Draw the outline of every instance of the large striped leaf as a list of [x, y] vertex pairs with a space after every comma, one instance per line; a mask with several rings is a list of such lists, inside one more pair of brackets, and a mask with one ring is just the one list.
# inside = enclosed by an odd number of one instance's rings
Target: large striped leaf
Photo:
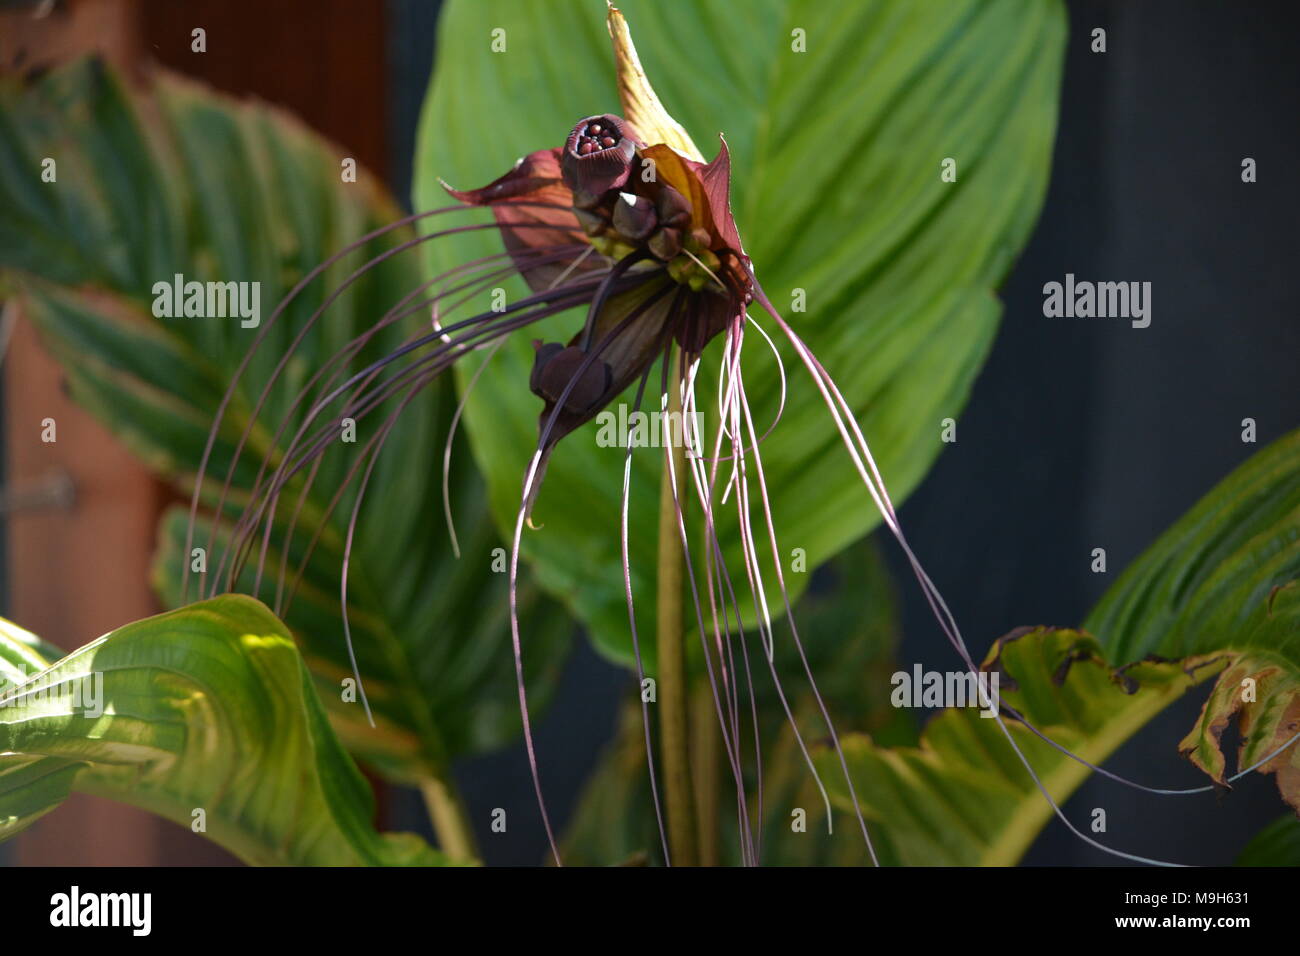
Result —
[[[941, 419], [958, 416], [996, 331], [1001, 306], [992, 292], [1028, 236], [1046, 189], [1066, 22], [1055, 0], [955, 0], [943, 3], [702, 0], [688, 4], [631, 0], [622, 5], [647, 73], [667, 108], [708, 154], [724, 132], [733, 158], [732, 201], [742, 237], [768, 294], [783, 308], [806, 295], [807, 312], [789, 316], [841, 385], [874, 448], [896, 500], [911, 492], [939, 453]], [[559, 145], [578, 117], [618, 109], [612, 55], [600, 5], [581, 0], [523, 3], [506, 0], [452, 0], [445, 6], [435, 73], [421, 128], [415, 200], [421, 209], [448, 204], [437, 177], [463, 188], [488, 183], [528, 151]], [[544, 530], [526, 535], [525, 550], [540, 581], [576, 609], [606, 653], [626, 661], [630, 651], [617, 534], [623, 453], [596, 445], [594, 427], [566, 437], [553, 457], [535, 513]], [[817, 392], [783, 347], [793, 383], [782, 423], [762, 447], [783, 547], [803, 547], [812, 568], [870, 530], [879, 520], [847, 460]], [[494, 358], [469, 403], [468, 422], [498, 521], [511, 527], [540, 406], [528, 389], [532, 332]], [[659, 455], [651, 450], [635, 456], [630, 520], [633, 584], [647, 634], [652, 631]], [[759, 429], [774, 417], [780, 392], [777, 367], [755, 336], [753, 362], [746, 369], [747, 388]], [[491, 241], [463, 240], [432, 249], [437, 270], [494, 249]], [[582, 319], [568, 315], [542, 325], [546, 340], [568, 339]], [[740, 552], [735, 519], [725, 516], [720, 533], [733, 560]], [[700, 380], [716, 379], [718, 356], [713, 349]], [[942, 181], [942, 163], [956, 161], [956, 182]]]
[[0, 840], [7, 839], [56, 806], [73, 790], [104, 796], [148, 810], [203, 833], [248, 863], [268, 865], [381, 865], [442, 863], [444, 858], [412, 834], [377, 834], [372, 825], [374, 806], [370, 787], [335, 737], [288, 631], [262, 604], [245, 596], [225, 596], [127, 625], [57, 660], [44, 660], [46, 649], [8, 622], [0, 622], [0, 658], [10, 662], [0, 675]]
[[[155, 318], [153, 285], [181, 273], [187, 280], [260, 281], [262, 317], [315, 264], [402, 214], [364, 169], [354, 184], [339, 181], [345, 154], [278, 110], [228, 98], [160, 73], [138, 97], [93, 60], [61, 70], [32, 83], [0, 86], [0, 266], [67, 373], [73, 394], [147, 463], [188, 491], [218, 404], [257, 330], [223, 318]], [[370, 728], [358, 703], [342, 701], [340, 680], [352, 672], [344, 648], [338, 596], [343, 527], [352, 499], [346, 496], [328, 520], [286, 623], [298, 634], [324, 700], [350, 747], [399, 779], [443, 773], [451, 756], [500, 746], [519, 732], [502, 575], [491, 573], [491, 550], [499, 544], [468, 449], [454, 455], [450, 485], [466, 559], [455, 561], [441, 514], [441, 456], [455, 397], [449, 382], [430, 387], [407, 408], [372, 477], [351, 564], [350, 614], [363, 676], [379, 728]], [[234, 477], [234, 500], [243, 502], [276, 426], [311, 373], [419, 283], [419, 266], [409, 253], [383, 262], [341, 297], [304, 341], [269, 399]], [[223, 476], [263, 384], [313, 311], [360, 264], [414, 237], [403, 228], [342, 259], [291, 304], [242, 381], [214, 450], [209, 475]], [[533, 624], [528, 676], [537, 704], [544, 703], [571, 630], [563, 611], [526, 590], [521, 605]], [[291, 556], [298, 558], [374, 423], [365, 419], [356, 444], [342, 444], [326, 458], [304, 509]], [[185, 565], [183, 515], [173, 511], [162, 525], [156, 579], [165, 600], [177, 605]], [[360, 359], [368, 361], [403, 339], [410, 324], [382, 333]], [[57, 159], [57, 181], [41, 182], [41, 158]], [[267, 559], [273, 595], [278, 550]]]

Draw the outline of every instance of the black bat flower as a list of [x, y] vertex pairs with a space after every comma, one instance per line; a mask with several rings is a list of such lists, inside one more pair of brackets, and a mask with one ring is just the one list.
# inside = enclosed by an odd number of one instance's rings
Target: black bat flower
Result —
[[[545, 403], [541, 416], [542, 466], [556, 442], [588, 421], [646, 371], [673, 341], [694, 358], [753, 302], [752, 274], [729, 209], [730, 158], [723, 140], [717, 157], [708, 165], [685, 157], [665, 144], [643, 145], [623, 118], [607, 114], [579, 120], [562, 147], [532, 152], [503, 176], [481, 189], [447, 191], [466, 204], [491, 207], [507, 248], [533, 292], [542, 293], [564, 280], [576, 285], [595, 273], [603, 277], [592, 288], [585, 322], [567, 343], [537, 343], [530, 387]], [[527, 264], [540, 258], [548, 262], [544, 268], [529, 269]]]

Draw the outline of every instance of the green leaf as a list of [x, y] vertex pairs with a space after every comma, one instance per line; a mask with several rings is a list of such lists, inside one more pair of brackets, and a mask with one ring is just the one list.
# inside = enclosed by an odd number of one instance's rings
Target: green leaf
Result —
[[[144, 94], [129, 93], [100, 63], [88, 60], [26, 85], [0, 84], [0, 206], [15, 213], [0, 225], [0, 269], [24, 294], [25, 310], [65, 369], [73, 395], [150, 466], [188, 492], [219, 402], [258, 331], [233, 318], [155, 318], [153, 285], [181, 273], [187, 281], [259, 281], [262, 318], [307, 271], [361, 236], [402, 216], [364, 169], [355, 184], [340, 182], [341, 151], [274, 107], [230, 99], [161, 72]], [[500, 747], [519, 732], [503, 576], [491, 571], [492, 550], [500, 545], [469, 450], [457, 441], [449, 485], [465, 559], [454, 560], [441, 513], [442, 452], [456, 401], [451, 381], [433, 383], [406, 408], [372, 476], [350, 565], [350, 619], [378, 727], [372, 730], [358, 706], [341, 702], [340, 681], [350, 675], [340, 614], [339, 574], [350, 493], [327, 519], [328, 503], [377, 423], [367, 418], [358, 422], [358, 442], [331, 450], [306, 501], [289, 557], [302, 560], [312, 532], [323, 524], [321, 540], [285, 619], [304, 647], [320, 693], [350, 748], [398, 780], [444, 773], [452, 756]], [[344, 293], [303, 341], [268, 400], [233, 478], [232, 502], [244, 504], [263, 456], [279, 462], [270, 437], [313, 372], [420, 283], [419, 264], [409, 252], [384, 261]], [[291, 303], [241, 381], [213, 451], [206, 500], [212, 502], [263, 385], [313, 312], [360, 264], [414, 238], [410, 229], [397, 229], [338, 262]], [[571, 634], [568, 616], [527, 587], [519, 600], [531, 623], [526, 664], [533, 705], [545, 706]], [[154, 579], [170, 605], [179, 606], [186, 554], [183, 508], [164, 517]], [[377, 335], [352, 368], [384, 354], [428, 320], [417, 315]], [[284, 525], [276, 524], [262, 596], [275, 593]], [[40, 157], [57, 157], [58, 182], [40, 182]], [[281, 517], [290, 513], [300, 480], [282, 496]], [[209, 525], [203, 525], [193, 543], [207, 547]], [[240, 589], [253, 591], [252, 571], [239, 578]], [[212, 547], [207, 555], [214, 573], [221, 549]], [[303, 407], [288, 417], [292, 436]]]
[[1289, 814], [1278, 819], [1260, 831], [1242, 851], [1235, 865], [1262, 867], [1300, 866], [1300, 820], [1294, 815]]
[[44, 667], [48, 661], [60, 658], [64, 654], [60, 649], [10, 622], [0, 618], [0, 692], [26, 679], [29, 674]]
[[1241, 650], [1260, 648], [1286, 657], [1293, 666], [1300, 666], [1300, 632], [1285, 600], [1278, 605], [1276, 592], [1300, 577], [1300, 431], [1292, 432], [1262, 449], [1220, 483], [1127, 568], [1089, 616], [1084, 626], [1099, 637], [1110, 659], [1123, 663], [1150, 654], [1177, 658], [1231, 648]]
[[[1201, 501], [1128, 568], [1089, 617], [1085, 626], [1100, 637], [1110, 659], [1122, 662], [1153, 653], [1168, 658], [1228, 652], [1233, 656], [1206, 702], [1197, 724], [1179, 748], [1220, 784], [1226, 784], [1227, 762], [1219, 740], [1233, 717], [1238, 718], [1241, 741], [1235, 764], [1243, 770], [1270, 756], [1300, 732], [1300, 512], [1300, 431], [1293, 432], [1260, 450]], [[1300, 747], [1292, 746], [1259, 769], [1275, 775], [1284, 800], [1300, 812]]]
[[[928, 723], [917, 747], [881, 748], [865, 735], [851, 735], [843, 745], [860, 805], [903, 865], [1011, 866], [1025, 851], [1053, 813], [995, 720], [983, 717], [977, 707], [946, 708]], [[1155, 715], [1197, 683], [1211, 676], [1223, 663], [1187, 662], [1142, 662], [1121, 674], [1106, 665], [1095, 638], [1077, 631], [1040, 628], [1014, 633], [998, 642], [985, 665], [1015, 680], [1016, 690], [1003, 677], [1000, 689], [1003, 701], [1016, 708], [1049, 737], [1090, 763], [1098, 764]], [[1015, 740], [1058, 803], [1066, 799], [1091, 772], [1013, 721], [1006, 720]], [[848, 803], [847, 789], [834, 753], [821, 752], [816, 761], [840, 804]]]
[[[668, 4], [630, 0], [622, 6], [650, 80], [667, 109], [708, 153], [724, 132], [733, 160], [732, 201], [742, 238], [765, 288], [780, 308], [804, 289], [808, 312], [788, 316], [840, 385], [871, 443], [896, 502], [914, 489], [940, 451], [939, 421], [958, 416], [994, 337], [1001, 309], [993, 291], [1029, 235], [1046, 189], [1066, 28], [1061, 4], [1039, 0], [831, 4], [809, 0]], [[618, 109], [611, 49], [600, 5], [581, 0], [523, 4], [500, 0], [451, 1], [444, 8], [436, 67], [420, 130], [415, 203], [424, 210], [449, 204], [437, 178], [466, 189], [490, 182], [528, 151], [559, 145], [578, 117]], [[596, 446], [592, 425], [559, 443], [534, 513], [545, 530], [525, 536], [524, 550], [540, 582], [572, 606], [606, 654], [627, 662], [630, 648], [619, 556], [618, 513], [624, 452]], [[783, 419], [762, 450], [780, 536], [816, 566], [876, 526], [878, 517], [845, 454], [822, 400], [788, 348], [781, 348], [792, 385]], [[467, 418], [475, 453], [489, 481], [493, 511], [502, 527], [513, 527], [526, 462], [535, 444], [539, 402], [528, 390], [532, 337], [566, 340], [582, 322], [571, 315], [550, 320], [506, 347], [487, 369], [469, 402]], [[634, 455], [630, 527], [632, 575], [642, 633], [654, 633], [651, 579], [655, 562], [659, 452]], [[780, 391], [777, 367], [755, 335], [745, 381], [758, 429], [774, 419]], [[491, 238], [463, 238], [429, 250], [434, 271], [500, 248]], [[723, 546], [739, 568], [740, 543], [733, 509], [720, 509]], [[714, 343], [699, 379], [716, 379], [719, 345]], [[940, 180], [944, 158], [957, 160], [957, 182]], [[794, 29], [805, 30], [806, 53], [792, 50]], [[506, 52], [493, 52], [490, 37], [504, 29]]]
[[141, 807], [187, 827], [195, 822], [194, 810], [203, 809], [207, 836], [249, 863], [267, 865], [387, 865], [442, 864], [445, 858], [411, 834], [378, 834], [371, 825], [375, 810], [370, 787], [335, 737], [288, 631], [261, 602], [242, 596], [225, 596], [124, 626], [54, 662], [30, 661], [29, 646], [7, 623], [0, 633], [0, 655], [19, 654], [42, 669], [0, 688], [0, 839], [8, 838], [77, 790]]
[[[1300, 431], [1265, 447], [1225, 479], [1124, 572], [1086, 621], [1087, 632], [1038, 629], [1017, 632], [997, 643], [985, 664], [1014, 679], [1014, 690], [1003, 679], [1002, 696], [1050, 738], [1096, 765], [1169, 703], [1212, 674], [1220, 674], [1198, 722], [1179, 747], [1219, 784], [1227, 786], [1227, 762], [1219, 738], [1233, 716], [1239, 716], [1242, 747], [1235, 764], [1242, 770], [1273, 754], [1300, 731], [1300, 590], [1295, 583], [1300, 564]], [[860, 734], [846, 741], [860, 804], [875, 819], [904, 864], [1009, 864], [1017, 860], [1052, 813], [994, 721], [980, 718], [973, 708], [951, 708], [932, 719], [916, 748], [889, 749]], [[1007, 721], [1013, 735], [1059, 804], [1088, 774], [1087, 768], [1044, 743], [1015, 721]], [[1290, 747], [1267, 762], [1260, 772], [1276, 773], [1283, 799], [1300, 809], [1300, 748]], [[833, 754], [822, 752], [817, 761], [827, 774], [836, 764]], [[841, 781], [834, 782], [840, 801], [848, 799]]]

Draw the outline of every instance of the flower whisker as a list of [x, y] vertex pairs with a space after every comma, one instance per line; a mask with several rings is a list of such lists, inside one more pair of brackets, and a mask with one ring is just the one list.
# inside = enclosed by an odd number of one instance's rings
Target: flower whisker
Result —
[[[422, 311], [432, 300], [435, 310], [444, 296], [463, 291], [464, 295], [448, 307], [451, 312], [480, 293], [489, 285], [513, 273], [514, 267], [498, 269], [455, 286], [445, 288], [430, 299], [424, 299], [413, 307], [406, 307], [410, 300], [433, 285], [454, 275], [463, 274], [509, 257], [506, 252], [464, 265], [425, 282], [406, 295], [372, 326], [337, 352], [318, 369], [300, 390], [288, 407], [270, 442], [269, 449], [275, 449], [294, 414], [326, 371], [334, 369], [321, 386], [321, 391], [326, 393], [348, 366], [348, 362], [381, 330], [414, 313]], [[319, 460], [299, 492], [294, 519], [289, 523], [282, 553], [287, 554], [297, 516], [314, 480]], [[252, 485], [254, 497], [258, 493], [270, 455], [264, 455]], [[449, 345], [453, 342], [444, 327], [435, 324], [435, 331], [440, 332], [443, 343]], [[377, 368], [358, 387], [354, 400], [378, 372]], [[261, 564], [259, 560], [259, 570], [254, 586], [254, 593], [260, 590]], [[268, 511], [267, 534], [276, 509], [272, 506]], [[412, 335], [405, 344], [411, 344], [418, 336]], [[541, 265], [552, 257], [544, 257], [536, 264]], [[294, 445], [284, 453], [290, 455]], [[279, 584], [276, 605], [279, 606]], [[295, 440], [301, 437], [301, 429]]]
[[490, 346], [490, 350], [476, 369], [463, 391], [448, 427], [448, 433], [444, 444], [442, 478], [441, 486], [445, 519], [454, 556], [459, 560], [461, 555], [450, 498], [450, 481], [452, 449], [458, 426], [471, 396], [483, 373], [507, 340], [502, 337]]
[[[480, 338], [491, 339], [517, 330], [548, 316], [564, 311], [583, 300], [585, 292], [581, 286], [534, 295], [509, 306], [503, 311], [481, 313], [438, 332], [424, 333], [361, 370], [312, 405], [280, 461], [269, 484], [263, 489], [260, 480], [253, 494], [261, 497], [262, 505], [250, 514], [247, 510], [236, 525], [236, 529], [254, 527], [279, 492], [306, 463], [328, 448], [338, 435], [338, 429], [344, 417], [358, 420], [391, 396], [424, 366], [432, 364], [437, 373], [443, 371], [457, 359], [466, 345]], [[379, 370], [415, 350], [440, 341], [442, 333], [466, 330], [464, 335], [448, 344], [440, 344], [389, 379], [363, 402], [359, 391], [332, 420], [320, 427], [308, 444], [307, 450], [296, 460], [293, 456], [307, 430], [330, 404], [359, 382], [364, 386]], [[420, 303], [406, 310], [412, 312], [424, 309], [426, 303]], [[224, 560], [216, 576], [220, 581]]]
[[464, 347], [476, 339], [493, 340], [572, 307], [574, 300], [568, 299], [524, 315], [492, 323], [501, 313], [487, 313], [465, 321], [478, 326], [451, 342], [427, 353], [385, 381], [371, 393], [364, 393], [359, 389], [337, 415], [317, 429], [298, 458], [293, 457], [303, 442], [304, 433], [326, 408], [360, 377], [363, 389], [384, 366], [419, 347], [439, 339], [439, 333], [432, 333], [404, 346], [355, 376], [311, 407], [262, 494], [263, 505], [251, 516], [247, 511], [235, 527], [249, 527], [259, 520], [267, 505], [308, 462], [314, 460], [337, 440], [340, 426], [346, 417], [358, 422], [402, 389], [410, 385], [413, 376], [419, 376], [428, 364], [432, 375], [414, 378], [414, 382], [423, 385], [451, 366], [461, 354]]
[[[636, 444], [628, 442], [624, 458], [623, 478], [620, 505], [620, 530], [621, 564], [625, 595], [629, 618], [629, 628], [638, 681], [638, 694], [640, 698], [645, 748], [652, 799], [666, 867], [672, 865], [666, 826], [659, 791], [653, 751], [648, 700], [643, 690], [646, 682], [645, 669], [636, 622], [631, 573], [628, 521], [630, 496], [632, 454]], [[640, 411], [651, 370], [648, 366], [640, 378], [633, 405], [634, 411]]]
[[527, 704], [517, 603], [518, 579], [518, 562], [523, 526], [532, 509], [548, 455], [555, 445], [550, 439], [571, 395], [584, 380], [585, 373], [595, 366], [601, 355], [649, 309], [670, 292], [666, 285], [637, 306], [600, 340], [593, 350], [584, 354], [555, 399], [552, 407], [543, 413], [544, 421], [536, 450], [531, 458], [524, 478], [521, 502], [516, 518], [509, 565], [509, 598], [512, 645], [515, 660], [516, 682], [524, 730], [524, 738], [535, 790], [549, 845], [558, 866], [562, 862], [543, 796]]
[[737, 404], [743, 409], [746, 429], [750, 437], [760, 496], [772, 551], [774, 568], [793, 642], [801, 661], [813, 696], [826, 724], [836, 753], [840, 763], [859, 825], [874, 864], [879, 866], [879, 861], [857, 798], [851, 774], [829, 711], [819, 690], [798, 631], [780, 560], [781, 551], [778, 544], [757, 437], [742, 380], [738, 384], [739, 400]]
[[[710, 460], [711, 468], [706, 476], [701, 438], [694, 430], [695, 395], [689, 387], [683, 403], [688, 412], [683, 418], [685, 427], [691, 429], [692, 443], [700, 453], [688, 460], [704, 520], [709, 591], [711, 617], [714, 623], [715, 641], [721, 646], [720, 630], [724, 632], [734, 671], [734, 652], [730, 652], [732, 641], [731, 617], [727, 600], [718, 600], [717, 596], [724, 592], [734, 610], [736, 627], [740, 634], [740, 642], [754, 735], [756, 809], [753, 817], [755, 825], [742, 831], [742, 855], [750, 865], [757, 865], [761, 856], [763, 811], [764, 807], [761, 735], [753, 678], [740, 607], [717, 533], [712, 502], [716, 482], [720, 448], [715, 443], [715, 456]], [[733, 736], [740, 740], [738, 697], [733, 691], [732, 710]], [[718, 625], [718, 606], [722, 609], [722, 626]], [[715, 442], [721, 443], [722, 434], [720, 429]]]
[[[907, 541], [869, 448], [846, 401], [826, 372], [799, 337], [781, 317], [761, 290], [756, 287], [756, 297], [785, 334], [808, 369], [825, 400], [852, 460], [889, 529], [904, 552], [937, 621], [952, 645], [972, 673], [979, 674], [950, 609], [915, 555]], [[1112, 856], [1154, 866], [1177, 866], [1181, 865], [1125, 852], [1105, 845], [1087, 835], [1072, 823], [1052, 796], [1011, 732], [999, 708], [993, 711], [994, 719], [1021, 763], [1057, 818], [1080, 840]], [[1085, 763], [1066, 748], [1057, 747], [1061, 752], [1079, 762]], [[982, 700], [984, 706], [990, 706], [990, 701]]]
[[[704, 662], [718, 724], [735, 782], [741, 815], [740, 824], [742, 834], [749, 834], [744, 778], [738, 740], [734, 740], [729, 730], [720, 695], [712, 657], [709, 648], [698, 584], [690, 551], [690, 544], [678, 489], [679, 485], [671, 440], [664, 440], [665, 464], [673, 505], [673, 513], [681, 542], [683, 563], [689, 585]], [[667, 407], [669, 382], [670, 353], [666, 350], [663, 361], [663, 388], [662, 407]], [[684, 349], [681, 354], [681, 364], [671, 387], [681, 390], [686, 379], [685, 368], [687, 355]], [[726, 665], [720, 654], [718, 664], [725, 687], [727, 679]], [[668, 427], [666, 415], [663, 420], [666, 433]]]
[[[252, 344], [239, 363], [218, 405], [198, 467], [191, 499], [184, 554], [189, 554], [193, 544], [193, 534], [205, 477], [220, 428], [230, 404], [252, 360], [288, 305], [309, 285], [331, 267], [347, 256], [395, 230], [415, 224], [431, 217], [457, 211], [464, 207], [445, 207], [438, 209], [416, 213], [371, 231], [338, 251], [303, 276], [277, 305], [259, 329]], [[380, 263], [431, 238], [481, 227], [473, 226], [412, 239], [386, 250], [351, 274], [304, 325], [272, 373], [272, 382], [278, 377], [319, 316], [349, 286]], [[249, 425], [236, 447], [215, 511], [218, 517], [223, 511], [233, 476], [234, 468], [259, 413], [269, 393], [269, 382], [251, 413]], [[182, 575], [181, 600], [188, 600], [190, 568], [186, 562]]]

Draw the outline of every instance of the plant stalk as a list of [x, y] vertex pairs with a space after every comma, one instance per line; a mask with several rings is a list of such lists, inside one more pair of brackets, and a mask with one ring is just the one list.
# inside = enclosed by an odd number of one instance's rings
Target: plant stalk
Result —
[[[683, 560], [681, 537], [677, 521], [672, 477], [666, 462], [661, 483], [657, 577], [657, 646], [658, 680], [656, 691], [660, 710], [660, 744], [667, 823], [669, 852], [673, 866], [696, 866], [699, 861], [696, 841], [694, 804], [690, 768], [689, 729], [689, 692], [686, 674], [682, 600]], [[678, 485], [677, 498], [681, 499], [685, 467], [684, 449], [681, 442], [670, 442], [665, 456], [671, 456]], [[681, 405], [680, 391], [670, 363], [667, 411], [678, 414], [667, 421], [680, 421]], [[676, 363], [676, 349], [668, 361]]]
[[691, 734], [692, 746], [692, 769], [696, 800], [699, 849], [699, 865], [707, 867], [720, 866], [720, 842], [721, 742], [712, 690], [708, 682], [702, 680], [697, 682], [692, 694]]
[[459, 862], [473, 862], [481, 859], [472, 827], [462, 798], [453, 780], [448, 776], [445, 780], [433, 777], [422, 778], [419, 785], [440, 847], [448, 856]]

